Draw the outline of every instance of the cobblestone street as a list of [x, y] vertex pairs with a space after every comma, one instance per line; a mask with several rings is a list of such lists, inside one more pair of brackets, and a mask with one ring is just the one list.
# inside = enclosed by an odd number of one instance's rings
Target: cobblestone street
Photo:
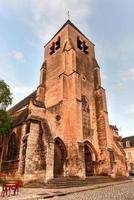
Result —
[[[108, 183], [104, 184], [97, 184], [93, 186], [78, 187], [62, 189], [54, 189], [36, 188], [20, 188], [20, 191], [18, 195], [14, 196], [11, 195], [10, 197], [0, 197], [0, 200], [41, 200], [45, 199], [56, 200], [134, 200], [134, 183], [132, 179], [131, 181], [122, 183], [123, 182], [117, 183], [109, 183], [112, 185], [108, 185]], [[0, 189], [1, 191], [1, 187]]]
[[133, 183], [121, 184], [122, 185], [109, 186], [104, 188], [96, 189], [88, 191], [83, 192], [79, 192], [72, 194], [59, 197], [61, 196], [59, 196], [51, 198], [49, 199], [56, 200], [134, 200], [134, 181]]

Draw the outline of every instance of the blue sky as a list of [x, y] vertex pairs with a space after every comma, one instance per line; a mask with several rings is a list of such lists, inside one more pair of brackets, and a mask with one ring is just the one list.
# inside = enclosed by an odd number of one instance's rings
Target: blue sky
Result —
[[39, 73], [41, 64], [43, 61], [43, 45], [54, 35], [67, 19], [66, 11], [70, 10], [71, 20], [96, 46], [96, 57], [101, 68], [101, 74], [103, 87], [106, 89], [107, 100], [110, 124], [117, 125], [122, 136], [134, 135], [134, 94], [133, 90], [134, 84], [134, 14], [134, 0], [63, 0], [11, 0], [0, 0], [0, 79], [4, 79], [9, 85], [14, 96], [13, 105], [19, 101], [36, 89], [39, 81]]

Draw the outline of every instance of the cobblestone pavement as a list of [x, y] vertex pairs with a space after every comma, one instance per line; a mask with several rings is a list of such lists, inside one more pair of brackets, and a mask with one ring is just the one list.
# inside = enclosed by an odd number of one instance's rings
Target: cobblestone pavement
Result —
[[[122, 183], [112, 183], [114, 184], [108, 186], [108, 184], [98, 184], [94, 186], [87, 186], [79, 188], [74, 188], [58, 189], [60, 190], [55, 189], [35, 188], [20, 188], [20, 191], [18, 195], [16, 196], [4, 197], [0, 197], [0, 200], [42, 200], [46, 199], [55, 200], [134, 200], [134, 181], [132, 182], [125, 182], [125, 181]], [[0, 190], [1, 192], [1, 187]], [[70, 193], [72, 194], [67, 194]]]
[[78, 192], [73, 194], [62, 196], [56, 196], [52, 198], [48, 198], [51, 200], [134, 200], [134, 182], [130, 183], [118, 185], [109, 186], [104, 188], [96, 189], [82, 192]]

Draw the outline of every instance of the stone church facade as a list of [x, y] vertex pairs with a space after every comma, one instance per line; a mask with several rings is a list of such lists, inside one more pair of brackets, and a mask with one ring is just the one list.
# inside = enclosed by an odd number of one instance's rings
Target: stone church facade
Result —
[[110, 175], [112, 174], [126, 176], [126, 163], [125, 154], [121, 145], [117, 127], [109, 125], [105, 91], [101, 84], [100, 72], [100, 68], [96, 60], [95, 55], [94, 44], [90, 41], [68, 20], [54, 36], [45, 46], [44, 60], [40, 70], [40, 82], [36, 90], [8, 111], [12, 119], [12, 129], [8, 137], [1, 140], [0, 152], [1, 159], [0, 166], [1, 174], [18, 177], [25, 182], [33, 180], [41, 181], [45, 182], [56, 177], [66, 177], [70, 176], [77, 177], [84, 179], [88, 176], [93, 175]]

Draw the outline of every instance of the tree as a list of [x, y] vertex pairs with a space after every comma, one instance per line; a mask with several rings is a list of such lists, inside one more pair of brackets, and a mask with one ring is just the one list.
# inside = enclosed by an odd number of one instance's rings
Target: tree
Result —
[[9, 86], [6, 84], [4, 80], [0, 80], [0, 109], [5, 110], [7, 106], [11, 104], [12, 102], [12, 94], [11, 94]]
[[3, 135], [8, 133], [10, 128], [10, 118], [7, 112], [6, 111], [7, 106], [11, 104], [12, 102], [12, 94], [11, 94], [9, 86], [6, 84], [4, 80], [0, 80], [0, 134], [2, 134]]
[[2, 134], [3, 135], [8, 133], [10, 129], [10, 118], [8, 114], [5, 110], [0, 110], [0, 134]]
[[10, 118], [7, 112], [6, 111], [7, 106], [11, 104], [12, 102], [12, 94], [11, 94], [9, 86], [3, 81], [5, 80], [0, 80], [0, 171], [1, 173], [2, 162], [4, 150], [4, 146], [6, 139], [5, 135], [6, 136], [9, 132], [10, 128]]

